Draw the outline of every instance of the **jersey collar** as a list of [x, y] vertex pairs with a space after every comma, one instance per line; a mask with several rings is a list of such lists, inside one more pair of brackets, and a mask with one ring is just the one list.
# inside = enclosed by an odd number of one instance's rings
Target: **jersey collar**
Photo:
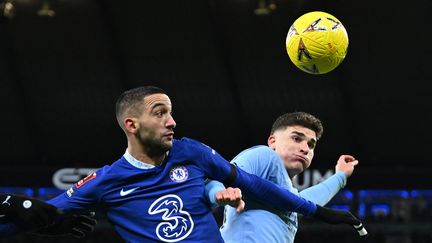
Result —
[[[126, 160], [128, 162], [133, 166], [140, 169], [151, 169], [155, 167], [154, 165], [143, 162], [134, 158], [126, 149], [125, 153], [123, 156]], [[167, 151], [166, 154], [167, 155], [166, 158], [167, 160], [169, 153], [169, 151]]]
[[154, 165], [145, 163], [145, 162], [140, 161], [136, 159], [126, 150], [125, 154], [123, 155], [127, 162], [128, 162], [133, 166], [140, 169], [151, 169], [155, 167]]

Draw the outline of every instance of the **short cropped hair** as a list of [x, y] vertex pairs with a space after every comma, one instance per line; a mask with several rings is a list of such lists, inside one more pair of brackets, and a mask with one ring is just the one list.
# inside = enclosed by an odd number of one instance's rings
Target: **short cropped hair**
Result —
[[119, 124], [122, 129], [125, 130], [123, 120], [125, 116], [139, 116], [141, 111], [140, 109], [142, 104], [145, 97], [154, 94], [167, 94], [163, 89], [153, 86], [143, 86], [132, 89], [128, 90], [122, 93], [117, 100], [116, 105], [116, 117]]
[[271, 133], [270, 132], [271, 136], [276, 131], [281, 129], [285, 129], [290, 126], [301, 126], [310, 129], [315, 132], [317, 140], [320, 139], [323, 133], [323, 126], [320, 120], [314, 116], [308, 113], [304, 112], [294, 112], [292, 113], [287, 113], [280, 116], [276, 119], [272, 126]]

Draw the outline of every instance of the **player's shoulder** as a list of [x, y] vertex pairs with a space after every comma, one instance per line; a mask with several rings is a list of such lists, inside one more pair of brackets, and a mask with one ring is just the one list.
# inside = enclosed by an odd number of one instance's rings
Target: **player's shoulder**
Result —
[[259, 156], [264, 157], [262, 156], [267, 156], [271, 157], [276, 155], [275, 151], [270, 148], [270, 147], [263, 145], [257, 145], [250, 148], [244, 150], [238, 154], [235, 158], [246, 156]]
[[220, 156], [216, 151], [209, 146], [197, 140], [185, 137], [182, 138], [182, 139], [174, 141], [173, 146], [170, 152], [172, 158], [173, 157], [190, 159], [196, 161], [202, 160], [204, 157], [209, 156], [213, 156], [217, 155]]
[[194, 139], [187, 137], [183, 137], [179, 139], [174, 139], [174, 144], [183, 145], [183, 146], [188, 145], [193, 145], [191, 146], [202, 144], [201, 142], [195, 139]]
[[238, 164], [268, 164], [273, 162], [271, 161], [276, 161], [280, 158], [276, 152], [269, 147], [264, 145], [258, 145], [244, 150], [234, 157], [231, 162]]
[[211, 147], [195, 139], [190, 138], [186, 137], [182, 137], [182, 138], [178, 140], [174, 140], [174, 147], [186, 148], [193, 149], [201, 151], [201, 150], [210, 149], [211, 151]]
[[124, 158], [122, 157], [113, 163], [109, 165], [105, 165], [97, 169], [93, 172], [88, 175], [88, 176], [92, 176], [96, 178], [93, 179], [98, 179], [95, 181], [103, 181], [107, 180], [112, 177], [116, 177], [120, 174], [122, 174], [125, 166], [124, 165]]

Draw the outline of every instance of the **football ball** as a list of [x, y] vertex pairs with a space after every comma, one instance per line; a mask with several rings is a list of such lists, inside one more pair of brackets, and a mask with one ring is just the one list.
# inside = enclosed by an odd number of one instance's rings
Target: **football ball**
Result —
[[344, 59], [346, 55], [348, 47], [348, 36], [346, 30], [340, 21], [333, 16], [324, 12], [316, 11], [307, 13], [299, 17], [291, 26], [287, 35], [286, 42], [286, 49], [291, 60], [296, 66], [307, 73], [316, 74], [322, 74], [330, 72], [338, 66]]

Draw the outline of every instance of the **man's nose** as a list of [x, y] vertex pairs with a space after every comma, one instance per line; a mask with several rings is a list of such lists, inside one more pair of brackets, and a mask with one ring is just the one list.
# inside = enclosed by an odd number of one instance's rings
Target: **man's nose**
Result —
[[171, 116], [173, 115], [169, 115], [169, 116], [166, 123], [166, 127], [170, 128], [174, 128], [176, 127], [176, 123], [173, 117]]
[[307, 154], [308, 154], [310, 149], [308, 144], [305, 140], [305, 142], [301, 142], [300, 145], [300, 149], [302, 153]]

